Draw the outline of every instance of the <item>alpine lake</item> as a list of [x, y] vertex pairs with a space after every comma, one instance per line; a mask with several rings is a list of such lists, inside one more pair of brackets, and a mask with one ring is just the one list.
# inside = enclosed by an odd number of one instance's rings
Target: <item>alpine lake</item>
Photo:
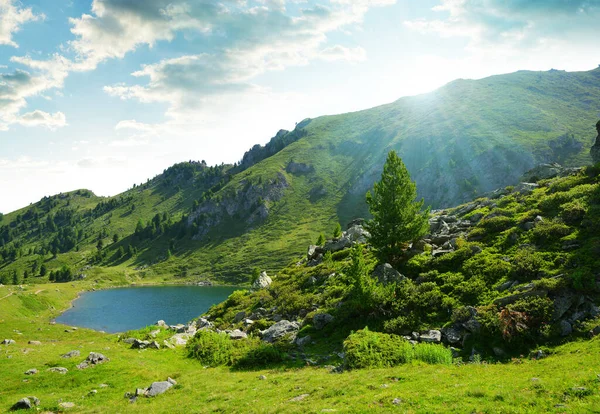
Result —
[[85, 292], [74, 302], [71, 308], [56, 318], [56, 322], [72, 326], [92, 329], [105, 332], [114, 333], [143, 328], [154, 324], [159, 320], [163, 320], [170, 325], [186, 323], [204, 313], [213, 305], [222, 302], [233, 292], [240, 288], [229, 286], [137, 286]]

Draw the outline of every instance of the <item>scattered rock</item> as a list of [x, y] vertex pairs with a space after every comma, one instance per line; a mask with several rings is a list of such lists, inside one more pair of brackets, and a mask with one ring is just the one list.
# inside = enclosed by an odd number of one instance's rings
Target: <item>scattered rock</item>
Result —
[[60, 404], [59, 402], [59, 407], [64, 409], [68, 409], [73, 408], [75, 407], [75, 403], [71, 402], [61, 402]]
[[153, 349], [160, 349], [160, 344], [156, 341], [152, 341], [148, 346], [148, 348]]
[[330, 323], [334, 320], [333, 316], [327, 313], [318, 313], [314, 315], [313, 320], [313, 325], [316, 330], [322, 330], [326, 325]]
[[297, 345], [301, 347], [305, 346], [311, 343], [312, 341], [312, 337], [309, 335], [307, 335], [301, 338], [297, 338], [295, 342], [296, 344]]
[[156, 335], [157, 337], [159, 333], [160, 335], [161, 330], [154, 330], [153, 332], [152, 330], [149, 334], [152, 338], [156, 338]]
[[268, 378], [264, 375], [261, 375], [257, 378], [260, 380], [265, 380]]
[[263, 271], [259, 276], [252, 286], [253, 289], [262, 289], [267, 288], [271, 285], [272, 281], [272, 279], [267, 275], [266, 271]]
[[402, 399], [398, 398], [394, 398], [396, 399], [392, 400], [392, 404], [397, 405], [401, 404], [402, 403]]
[[39, 371], [37, 369], [33, 368], [28, 370], [23, 374], [28, 375], [34, 375], [38, 373]]
[[294, 402], [301, 401], [310, 396], [310, 394], [302, 394], [298, 396], [290, 399], [289, 401]]
[[74, 350], [60, 356], [63, 358], [69, 358], [76, 357], [80, 356], [80, 351], [78, 350]]
[[184, 346], [188, 343], [187, 342], [192, 336], [186, 333], [180, 333], [182, 334], [177, 334], [173, 336], [169, 339], [170, 343], [171, 343], [176, 346]]
[[147, 348], [150, 344], [150, 342], [148, 341], [143, 340], [135, 339], [133, 343], [132, 344], [132, 348], [137, 349], [143, 349]]
[[93, 396], [97, 394], [99, 392], [95, 389], [93, 389], [89, 391], [88, 396]]
[[406, 278], [404, 276], [393, 268], [389, 263], [385, 263], [377, 266], [372, 273], [372, 277], [377, 278], [380, 283], [384, 284], [397, 283]]
[[169, 377], [168, 376], [167, 381], [173, 385], [177, 385], [177, 384], [176, 380], [173, 379]]
[[30, 340], [29, 342], [28, 340], [28, 344], [33, 345], [41, 345], [43, 344], [39, 341], [34, 340]]
[[138, 339], [134, 338], [130, 338], [132, 337], [124, 339], [120, 342], [122, 342], [126, 344], [132, 344]]
[[40, 404], [40, 400], [37, 398], [33, 396], [28, 396], [30, 397], [23, 398], [15, 403], [11, 408], [11, 410], [30, 409], [31, 409]]
[[559, 323], [559, 327], [561, 336], [565, 337], [571, 334], [572, 332], [572, 326], [569, 322], [565, 320], [561, 320]]
[[273, 342], [278, 339], [279, 339], [288, 334], [292, 336], [292, 339], [295, 339], [296, 334], [300, 327], [297, 322], [291, 322], [287, 320], [281, 320], [273, 325], [267, 329], [261, 332], [262, 339], [267, 342]]
[[165, 322], [164, 320], [159, 320], [158, 322], [157, 320], [156, 326], [157, 326], [164, 329], [168, 328], [168, 326]]
[[430, 330], [420, 334], [420, 338], [418, 339], [422, 342], [433, 343], [440, 343], [442, 335], [440, 331], [438, 330]]
[[46, 371], [51, 372], [53, 372], [61, 374], [66, 374], [68, 371], [69, 370], [63, 367], [52, 367], [54, 368], [50, 368]]
[[244, 332], [238, 329], [236, 329], [234, 330], [228, 334], [231, 339], [234, 340], [244, 339], [247, 338], [247, 334]]
[[150, 387], [148, 389], [145, 395], [149, 397], [153, 397], [157, 395], [161, 394], [165, 392], [173, 386], [172, 382], [166, 381], [159, 381], [161, 382], [156, 382], [152, 383]]
[[173, 344], [166, 340], [163, 340], [163, 345], [168, 348], [170, 349], [174, 349], [176, 347]]
[[246, 316], [246, 312], [244, 311], [239, 311], [235, 316], [233, 322], [236, 323], [237, 323], [243, 320]]
[[110, 360], [103, 355], [104, 354], [94, 352], [90, 352], [89, 356], [84, 361], [77, 365], [78, 370], [79, 369], [86, 369], [90, 367], [91, 366], [101, 364], [109, 361]]
[[9, 345], [16, 344], [16, 342], [12, 339], [4, 339], [1, 344], [4, 345]]

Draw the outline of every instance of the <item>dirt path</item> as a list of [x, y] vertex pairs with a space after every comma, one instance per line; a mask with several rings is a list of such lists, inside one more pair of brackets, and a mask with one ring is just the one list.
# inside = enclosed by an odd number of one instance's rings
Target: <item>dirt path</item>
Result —
[[36, 295], [45, 290], [46, 289], [41, 289], [37, 290], [34, 294], [36, 294]]
[[11, 296], [15, 293], [13, 292], [12, 292], [7, 295], [1, 298], [0, 299], [1, 300]]

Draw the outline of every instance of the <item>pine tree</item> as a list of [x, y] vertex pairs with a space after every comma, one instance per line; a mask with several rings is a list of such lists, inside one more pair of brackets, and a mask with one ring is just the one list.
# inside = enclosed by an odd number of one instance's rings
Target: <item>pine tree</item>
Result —
[[316, 244], [318, 246], [322, 246], [325, 242], [325, 236], [321, 233], [318, 238]]
[[333, 237], [336, 238], [340, 237], [341, 233], [341, 226], [338, 222], [333, 232]]
[[371, 235], [370, 242], [376, 250], [377, 255], [380, 260], [396, 263], [401, 255], [401, 251], [405, 244], [424, 235], [428, 230], [429, 207], [422, 212], [423, 200], [417, 201], [416, 185], [411, 179], [406, 167], [394, 150], [389, 152], [380, 181], [374, 184], [373, 191], [366, 194], [366, 199], [370, 212], [373, 217], [366, 226]]

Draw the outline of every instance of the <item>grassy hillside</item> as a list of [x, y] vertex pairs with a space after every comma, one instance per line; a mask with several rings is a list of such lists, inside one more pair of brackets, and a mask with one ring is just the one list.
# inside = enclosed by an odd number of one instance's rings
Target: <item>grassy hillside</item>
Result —
[[[0, 338], [13, 338], [17, 343], [10, 345], [0, 345], [2, 384], [0, 388], [0, 411], [6, 412], [22, 397], [33, 396], [40, 398], [40, 411], [94, 413], [117, 412], [159, 413], [222, 412], [244, 413], [253, 412], [370, 412], [375, 410], [409, 412], [477, 412], [502, 413], [593, 412], [600, 403], [598, 385], [600, 338], [581, 340], [554, 348], [550, 356], [540, 360], [518, 358], [507, 364], [472, 363], [449, 365], [413, 364], [391, 368], [346, 371], [340, 374], [330, 373], [326, 366], [283, 365], [254, 370], [234, 370], [222, 367], [206, 368], [198, 361], [187, 357], [187, 349], [136, 350], [117, 340], [117, 336], [81, 329], [65, 333], [67, 326], [50, 324], [48, 319], [68, 307], [78, 290], [94, 287], [90, 282], [80, 282], [77, 286], [45, 284], [26, 287], [22, 290], [0, 286]], [[123, 394], [168, 378], [174, 378], [178, 385], [156, 398], [140, 398], [133, 404]], [[82, 371], [75, 368], [90, 352], [101, 352], [111, 361]], [[67, 367], [67, 374], [47, 372], [48, 367]], [[82, 355], [69, 360], [60, 356], [78, 349]], [[59, 407], [64, 402], [72, 402], [75, 406], [69, 410]], [[39, 374], [27, 375], [23, 373], [32, 368], [38, 369]], [[299, 402], [292, 399], [305, 394]], [[37, 346], [28, 341], [41, 341]]]
[[[459, 79], [429, 94], [403, 98], [393, 103], [358, 112], [306, 120], [290, 133], [280, 132], [265, 148], [253, 147], [240, 165], [216, 167], [209, 175], [205, 166], [187, 163], [166, 174], [121, 195], [102, 201], [115, 203], [105, 211], [76, 218], [84, 236], [78, 236], [74, 246], [65, 246], [54, 259], [51, 251], [41, 255], [35, 250], [56, 236], [40, 230], [35, 218], [19, 228], [19, 214], [22, 221], [30, 210], [42, 210], [40, 220], [45, 223], [47, 213], [57, 215], [59, 210], [76, 208], [81, 213], [94, 208], [100, 200], [92, 196], [72, 194], [53, 197], [52, 211], [44, 212], [43, 202], [7, 215], [0, 224], [7, 225], [14, 231], [10, 242], [4, 237], [4, 249], [12, 250], [0, 262], [0, 275], [11, 280], [16, 270], [20, 278], [27, 269], [31, 275], [34, 261], [46, 262], [48, 269], [58, 269], [65, 263], [77, 270], [86, 266], [115, 267], [144, 275], [161, 275], [191, 279], [212, 278], [240, 283], [247, 280], [253, 267], [276, 271], [297, 255], [322, 232], [329, 234], [338, 222], [344, 223], [367, 214], [363, 195], [379, 177], [387, 151], [394, 148], [403, 159], [427, 204], [435, 208], [451, 206], [471, 199], [487, 191], [515, 184], [522, 173], [541, 162], [556, 161], [566, 165], [584, 165], [590, 162], [588, 151], [595, 137], [594, 125], [600, 108], [600, 68], [587, 72], [520, 72], [473, 81]], [[139, 219], [146, 228], [158, 213], [160, 218], [152, 228], [134, 235]], [[99, 238], [103, 239], [101, 256], [95, 256]], [[114, 233], [118, 235], [118, 243], [112, 243]]]

